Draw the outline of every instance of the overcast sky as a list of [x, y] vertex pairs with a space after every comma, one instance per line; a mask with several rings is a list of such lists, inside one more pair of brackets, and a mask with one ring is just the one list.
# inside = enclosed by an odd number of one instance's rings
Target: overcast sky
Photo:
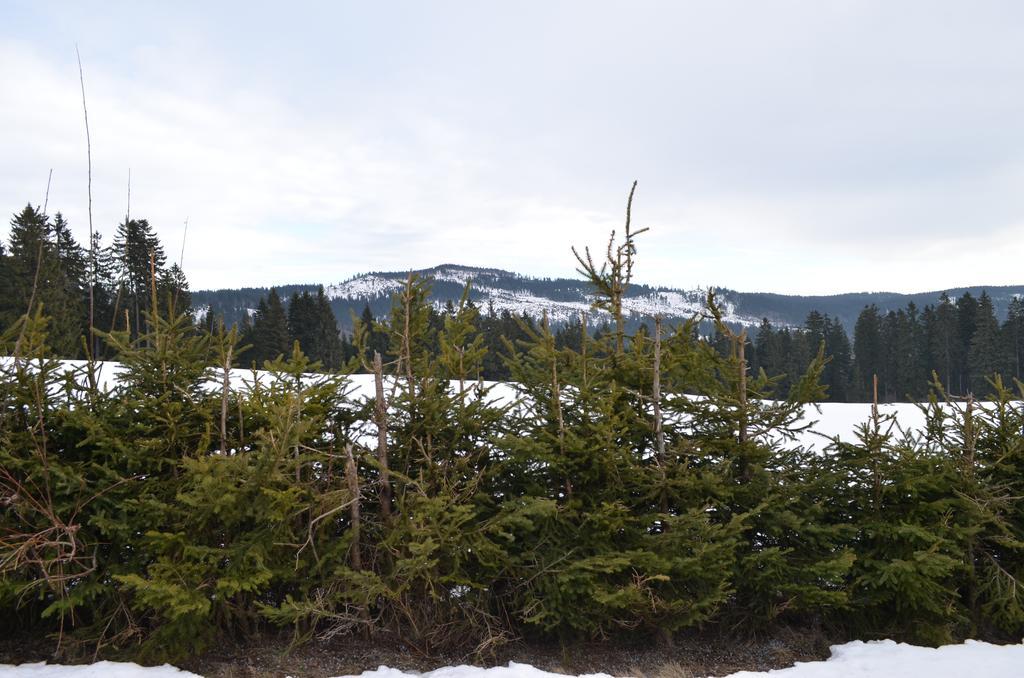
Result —
[[749, 291], [816, 293], [869, 290], [920, 291], [964, 285], [1024, 284], [1024, 5], [1018, 2], [546, 2], [103, 3], [4, 0], [0, 6], [0, 205], [8, 214], [43, 199], [51, 167], [50, 211], [62, 210], [86, 241], [86, 149], [74, 45], [81, 49], [92, 136], [94, 222], [108, 238], [125, 211], [128, 170], [132, 176], [132, 215], [150, 219], [173, 259], [178, 259], [185, 220], [190, 221], [183, 263], [193, 288], [337, 281], [367, 270], [401, 270], [450, 263], [498, 267], [535, 275], [574, 276], [571, 244], [601, 246], [610, 229], [621, 226], [630, 181], [639, 179], [633, 220], [652, 229], [639, 242], [637, 279], [680, 287], [714, 285]]

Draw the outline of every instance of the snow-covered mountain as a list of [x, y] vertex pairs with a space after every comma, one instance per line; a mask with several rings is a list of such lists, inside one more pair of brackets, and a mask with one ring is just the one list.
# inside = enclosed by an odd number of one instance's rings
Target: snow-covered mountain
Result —
[[[507, 311], [514, 315], [524, 314], [538, 319], [546, 314], [552, 323], [564, 323], [588, 313], [593, 321], [600, 322], [602, 312], [593, 310], [594, 293], [583, 280], [530, 278], [506, 271], [453, 265], [449, 264], [415, 272], [432, 280], [432, 302], [441, 308], [449, 301], [458, 302], [468, 283], [471, 300], [483, 310], [491, 308], [498, 314]], [[682, 290], [631, 284], [623, 304], [632, 322], [643, 322], [658, 314], [670, 319], [683, 319], [691, 317], [700, 311], [706, 298], [706, 290]], [[327, 286], [325, 291], [332, 300], [355, 304], [361, 308], [367, 303], [373, 310], [380, 304], [389, 305], [393, 294], [403, 288], [408, 272], [375, 272], [357, 276], [343, 282]], [[728, 322], [739, 325], [756, 325], [761, 318], [739, 314], [727, 293], [721, 299], [723, 314]]]
[[[431, 301], [439, 307], [460, 301], [466, 283], [470, 283], [470, 297], [485, 313], [490, 305], [499, 314], [505, 311], [540, 318], [545, 312], [553, 323], [562, 323], [589, 311], [591, 322], [601, 322], [599, 315], [592, 310], [593, 292], [588, 283], [578, 278], [534, 278], [499, 269], [446, 264], [413, 272], [432, 279]], [[850, 332], [858, 314], [867, 304], [876, 304], [883, 312], [903, 308], [911, 301], [919, 307], [937, 303], [941, 290], [913, 294], [856, 292], [836, 295], [802, 296], [761, 292], [753, 293], [717, 288], [715, 292], [727, 321], [736, 326], [755, 326], [767, 317], [774, 325], [800, 326], [812, 310], [838, 318]], [[340, 325], [350, 329], [352, 314], [359, 315], [367, 305], [376, 316], [388, 313], [394, 293], [401, 289], [410, 271], [364, 273], [340, 282], [324, 285]], [[702, 307], [707, 290], [657, 287], [636, 283], [630, 286], [624, 304], [633, 325], [650, 320], [653, 315], [660, 314], [670, 322], [688, 319]], [[222, 313], [227, 322], [235, 322], [258, 305], [259, 299], [269, 293], [267, 287], [227, 290], [197, 291], [191, 296], [195, 307]], [[952, 298], [969, 292], [976, 297], [984, 290], [991, 296], [998, 316], [1003, 319], [1010, 300], [1024, 293], [1024, 286], [976, 287], [945, 289]], [[314, 283], [278, 286], [278, 293], [285, 298], [296, 292], [316, 290]]]

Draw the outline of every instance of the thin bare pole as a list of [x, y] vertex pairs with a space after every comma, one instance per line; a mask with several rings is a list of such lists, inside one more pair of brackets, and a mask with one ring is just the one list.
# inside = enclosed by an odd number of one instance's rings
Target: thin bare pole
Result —
[[42, 213], [44, 217], [46, 216], [48, 207], [48, 199], [51, 185], [53, 169], [51, 168], [49, 172], [46, 190], [44, 201], [43, 209]]
[[881, 493], [881, 481], [879, 463], [879, 459], [881, 452], [879, 441], [879, 435], [880, 425], [878, 405], [878, 377], [876, 373], [872, 375], [872, 394], [871, 417], [873, 428], [872, 445], [872, 465], [873, 487], [873, 510], [877, 511], [880, 505]]
[[874, 433], [877, 435], [880, 427], [879, 424], [878, 397], [878, 379], [877, 374], [873, 374], [872, 379], [872, 396], [871, 417], [874, 429]]
[[[183, 259], [185, 248], [189, 221], [189, 217], [186, 217], [184, 224], [184, 228], [181, 251], [178, 263], [179, 270], [183, 273]], [[178, 297], [180, 290], [179, 288], [175, 287], [174, 291], [173, 302], [174, 309], [177, 307]]]
[[350, 443], [345, 446], [346, 459], [345, 464], [345, 476], [347, 487], [351, 496], [350, 519], [350, 525], [352, 540], [350, 555], [352, 569], [359, 572], [362, 568], [361, 553], [361, 521], [360, 488], [357, 468], [352, 451], [352, 443]]
[[[666, 454], [665, 434], [663, 424], [661, 379], [662, 363], [662, 316], [658, 314], [654, 317], [655, 323], [653, 353], [652, 395], [655, 430], [656, 458], [661, 484], [659, 491], [659, 508], [662, 513], [668, 513]], [[665, 528], [664, 521], [662, 521], [663, 529]]]
[[131, 167], [128, 168], [127, 191], [126, 214], [125, 224], [127, 228], [127, 225], [130, 220], [131, 189]]
[[387, 425], [387, 404], [384, 397], [382, 356], [375, 350], [373, 358], [373, 367], [375, 379], [375, 413], [378, 435], [377, 457], [381, 468], [380, 487], [380, 499], [382, 516], [386, 521], [390, 520], [392, 495], [389, 472]]
[[745, 356], [745, 346], [747, 339], [747, 334], [745, 328], [738, 337], [737, 353], [739, 373], [739, 397], [741, 410], [740, 416], [739, 442], [746, 442], [748, 438], [747, 411], [747, 362]]
[[183, 234], [181, 251], [178, 264], [180, 269], [181, 267], [183, 271], [183, 260], [188, 229], [189, 223], [189, 217], [186, 217], [184, 224], [184, 230]]
[[90, 248], [90, 276], [89, 299], [89, 330], [91, 350], [90, 354], [95, 355], [96, 351], [94, 331], [94, 315], [95, 311], [94, 290], [96, 282], [96, 258], [93, 234], [92, 200], [91, 149], [91, 139], [88, 120], [84, 82], [84, 75], [79, 50], [76, 43], [76, 55], [78, 63], [87, 143], [88, 197], [88, 213]]
[[[221, 400], [221, 418], [220, 422], [221, 454], [226, 456], [227, 452], [227, 432], [228, 398], [230, 390], [230, 377], [233, 351], [235, 344], [235, 331], [233, 327], [227, 339], [226, 349], [223, 355], [224, 360], [223, 365], [223, 378]], [[224, 334], [224, 325], [222, 321], [220, 324], [220, 330], [222, 346], [225, 339]]]
[[652, 393], [655, 422], [655, 431], [657, 454], [656, 458], [659, 466], [663, 469], [665, 461], [665, 438], [663, 426], [661, 403], [661, 376], [662, 318], [660, 314], [655, 316], [655, 333], [654, 344]]

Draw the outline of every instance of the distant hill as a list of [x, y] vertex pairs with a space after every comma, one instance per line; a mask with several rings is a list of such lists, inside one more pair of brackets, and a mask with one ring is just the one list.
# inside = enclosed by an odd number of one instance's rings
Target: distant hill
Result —
[[[562, 323], [587, 311], [596, 319], [591, 307], [592, 289], [581, 279], [534, 278], [503, 270], [445, 264], [414, 272], [433, 279], [431, 300], [439, 307], [450, 301], [458, 303], [467, 282], [471, 282], [470, 297], [485, 313], [490, 305], [499, 313], [507, 311], [539, 318], [546, 312], [553, 323]], [[936, 303], [941, 291], [910, 294], [886, 293], [848, 293], [835, 295], [809, 296], [740, 292], [718, 287], [716, 292], [729, 323], [738, 326], [757, 326], [765, 316], [775, 325], [801, 325], [810, 311], [815, 310], [838, 318], [850, 332], [863, 306], [874, 304], [884, 311], [902, 308], [912, 301], [919, 307]], [[367, 304], [376, 317], [388, 312], [394, 292], [400, 291], [409, 271], [364, 273], [339, 283], [324, 285], [340, 325], [350, 330], [352, 314], [359, 315]], [[701, 308], [707, 290], [689, 290], [634, 284], [629, 289], [624, 304], [633, 327], [659, 313], [671, 322], [689, 318]], [[222, 313], [229, 324], [255, 309], [260, 298], [269, 293], [269, 287], [194, 291], [192, 297], [195, 308]], [[1015, 296], [1024, 295], [1024, 285], [1017, 286], [952, 288], [944, 291], [954, 298], [968, 291], [977, 297], [984, 290], [992, 297], [998, 317], [1004, 317], [1009, 303]], [[316, 284], [297, 284], [276, 287], [284, 299], [296, 292], [317, 290]]]

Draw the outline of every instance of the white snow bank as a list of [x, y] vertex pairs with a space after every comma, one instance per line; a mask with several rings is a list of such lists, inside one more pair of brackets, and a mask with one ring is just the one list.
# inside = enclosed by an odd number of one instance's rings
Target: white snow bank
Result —
[[[1019, 678], [1024, 675], [1024, 645], [999, 646], [970, 640], [961, 645], [948, 645], [936, 649], [909, 645], [887, 640], [867, 642], [857, 641], [832, 647], [832, 656], [826, 661], [798, 663], [790, 668], [759, 672], [742, 671], [725, 678], [852, 678], [858, 676], [869, 676], [873, 678], [961, 678], [975, 674], [990, 678]], [[507, 666], [485, 669], [469, 666], [447, 667], [423, 674], [409, 673], [384, 667], [355, 676], [337, 678], [563, 678], [560, 674], [549, 673], [524, 664], [511, 663]], [[608, 674], [588, 674], [594, 677], [604, 677]]]
[[[353, 677], [347, 676], [338, 678], [407, 678], [411, 677], [424, 678], [567, 678], [562, 674], [552, 673], [538, 669], [530, 665], [511, 662], [505, 667], [482, 668], [464, 665], [455, 667], [446, 667], [425, 673], [408, 673], [382, 666], [375, 670], [362, 673], [359, 677]], [[598, 673], [596, 674], [584, 674], [583, 678], [611, 678], [610, 674]]]
[[166, 664], [156, 667], [143, 667], [133, 663], [103, 661], [87, 665], [54, 665], [42, 663], [21, 664], [16, 666], [10, 665], [0, 665], [0, 678], [198, 678], [202, 677]]
[[874, 678], [960, 678], [977, 674], [989, 678], [1018, 678], [1024, 674], [1024, 645], [1002, 646], [968, 640], [963, 644], [929, 648], [884, 640], [867, 642], [857, 641], [831, 647], [831, 658], [821, 662], [799, 662], [793, 667], [765, 672], [753, 672], [745, 671], [732, 674], [726, 678], [754, 678], [762, 676], [785, 678], [842, 678], [858, 676], [870, 676]]

